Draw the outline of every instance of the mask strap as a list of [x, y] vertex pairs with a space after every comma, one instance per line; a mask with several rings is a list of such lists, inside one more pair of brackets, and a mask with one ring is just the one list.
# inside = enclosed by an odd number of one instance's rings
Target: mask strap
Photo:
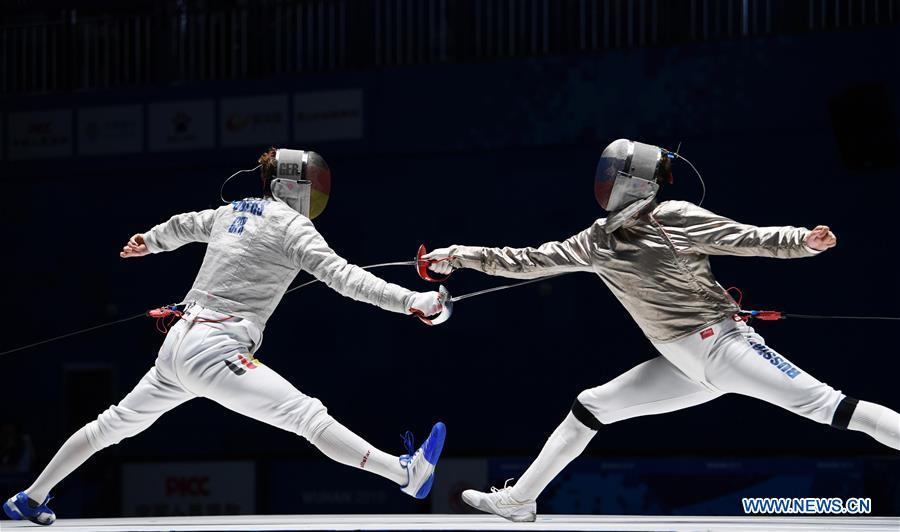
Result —
[[251, 169], [246, 169], [237, 171], [226, 179], [222, 184], [220, 188], [220, 198], [224, 204], [230, 202], [224, 198], [224, 187], [230, 180], [236, 176], [241, 173], [248, 172], [253, 172], [257, 170], [261, 167], [261, 164]]

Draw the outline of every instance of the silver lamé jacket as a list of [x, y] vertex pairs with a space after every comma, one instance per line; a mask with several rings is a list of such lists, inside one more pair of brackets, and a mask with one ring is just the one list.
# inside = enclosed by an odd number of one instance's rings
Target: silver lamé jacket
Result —
[[793, 227], [758, 227], [739, 223], [687, 202], [667, 201], [656, 206], [651, 211], [629, 221], [622, 227], [610, 233], [605, 230], [606, 218], [599, 219], [590, 227], [563, 242], [548, 242], [536, 248], [495, 248], [464, 246], [452, 246], [449, 253], [456, 257], [453, 266], [471, 268], [493, 275], [526, 279], [567, 272], [584, 271], [597, 273], [653, 343], [674, 341], [734, 315], [739, 307], [716, 281], [710, 268], [709, 255], [762, 256], [780, 258], [808, 257], [818, 253], [804, 244], [810, 230]]
[[389, 283], [343, 259], [332, 250], [310, 220], [279, 201], [248, 199], [213, 209], [176, 215], [143, 234], [149, 252], [170, 251], [191, 242], [207, 242], [206, 254], [193, 285], [184, 300], [218, 311], [250, 320], [261, 330], [299, 271], [305, 270], [342, 295], [372, 304], [393, 312], [407, 313], [413, 292], [394, 284]]

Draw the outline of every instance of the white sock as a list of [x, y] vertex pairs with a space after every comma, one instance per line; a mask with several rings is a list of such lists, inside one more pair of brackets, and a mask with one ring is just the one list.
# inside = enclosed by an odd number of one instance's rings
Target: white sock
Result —
[[865, 401], [859, 401], [850, 420], [847, 429], [861, 431], [869, 435], [881, 443], [896, 450], [900, 450], [900, 414], [883, 406]]
[[61, 447], [33, 484], [33, 485], [24, 491], [31, 499], [39, 503], [43, 503], [52, 489], [61, 481], [93, 455], [95, 451], [89, 442], [84, 427], [73, 434]]
[[596, 432], [577, 420], [571, 412], [551, 435], [538, 456], [509, 492], [512, 498], [520, 502], [533, 501], [556, 476], [573, 460], [581, 454]]
[[371, 472], [393, 481], [401, 486], [407, 485], [408, 479], [407, 470], [400, 465], [399, 457], [388, 454], [376, 448], [339, 423], [335, 421], [315, 436], [311, 441], [320, 451], [333, 460], [346, 465]]

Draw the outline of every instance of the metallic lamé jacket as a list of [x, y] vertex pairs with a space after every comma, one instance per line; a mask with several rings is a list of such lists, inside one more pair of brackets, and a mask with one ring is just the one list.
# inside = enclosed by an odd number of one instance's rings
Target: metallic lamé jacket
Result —
[[625, 307], [651, 341], [657, 343], [673, 341], [734, 315], [739, 307], [716, 281], [710, 268], [709, 255], [761, 256], [779, 258], [796, 258], [813, 256], [818, 253], [804, 244], [810, 230], [793, 227], [758, 227], [739, 223], [687, 202], [666, 201], [609, 234], [605, 231], [606, 218], [599, 219], [589, 228], [562, 242], [548, 242], [536, 248], [497, 248], [454, 246], [450, 248], [454, 266], [472, 268], [492, 275], [526, 279], [568, 272], [585, 271], [595, 272]]

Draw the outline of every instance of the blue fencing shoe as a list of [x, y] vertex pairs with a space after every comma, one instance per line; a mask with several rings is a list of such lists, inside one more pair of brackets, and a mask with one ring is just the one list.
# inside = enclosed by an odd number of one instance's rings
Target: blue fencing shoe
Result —
[[27, 519], [34, 523], [41, 525], [50, 525], [54, 523], [56, 519], [55, 513], [48, 507], [48, 503], [54, 498], [50, 495], [43, 504], [39, 504], [27, 496], [25, 492], [20, 492], [3, 504], [3, 510], [10, 519], [15, 520]]
[[412, 435], [409, 431], [404, 435], [403, 439], [409, 453], [399, 457], [401, 464], [407, 471], [408, 475], [408, 483], [400, 489], [404, 492], [418, 499], [426, 498], [432, 487], [436, 465], [442, 451], [446, 435], [446, 426], [441, 422], [437, 422], [433, 427], [430, 434], [421, 447], [415, 450]]

